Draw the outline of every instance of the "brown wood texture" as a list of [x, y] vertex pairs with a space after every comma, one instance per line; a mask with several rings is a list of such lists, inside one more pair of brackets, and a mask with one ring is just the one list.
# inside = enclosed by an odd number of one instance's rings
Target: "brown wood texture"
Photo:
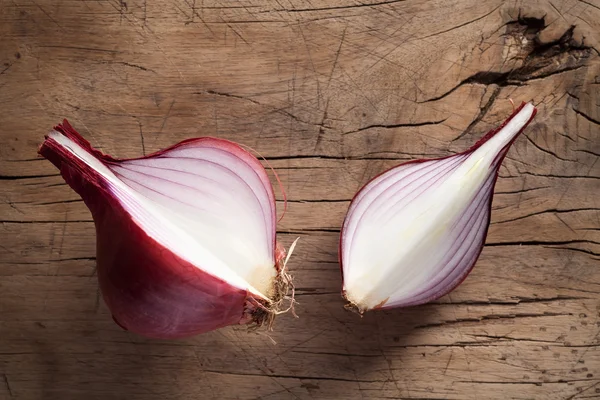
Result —
[[[0, 399], [561, 399], [600, 399], [600, 1], [340, 0], [244, 0], [240, 2], [202, 0], [0, 1]], [[231, 327], [186, 340], [149, 341], [123, 331], [113, 323], [99, 294], [95, 273], [95, 230], [88, 210], [49, 162], [35, 155], [44, 134], [64, 118], [101, 150], [121, 158], [150, 153], [186, 138], [207, 135], [231, 139], [253, 147], [271, 161], [289, 194], [289, 211], [279, 226], [279, 238], [288, 246], [296, 236], [301, 238], [289, 266], [296, 279], [299, 319], [280, 315], [272, 333], [248, 333], [245, 327]], [[458, 289], [432, 304], [408, 309], [369, 313], [362, 319], [343, 310], [337, 248], [339, 229], [352, 195], [373, 176], [405, 160], [448, 155], [463, 150], [512, 112], [510, 100], [535, 102], [539, 115], [510, 151], [500, 171], [487, 244], [473, 272]]]

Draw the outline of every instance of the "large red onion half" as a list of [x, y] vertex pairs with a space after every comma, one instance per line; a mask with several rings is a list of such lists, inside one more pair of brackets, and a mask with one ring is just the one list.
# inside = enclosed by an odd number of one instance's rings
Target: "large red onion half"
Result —
[[473, 267], [482, 250], [489, 225], [493, 191], [500, 166], [511, 144], [535, 116], [536, 110], [533, 105], [523, 103], [501, 126], [493, 130], [465, 152], [444, 158], [411, 161], [386, 171], [369, 182], [359, 191], [351, 203], [341, 231], [340, 256], [344, 284], [343, 295], [349, 302], [347, 307], [361, 313], [370, 309], [402, 307], [426, 303], [447, 294], [464, 280]]
[[254, 156], [233, 142], [209, 137], [187, 140], [146, 157], [131, 159], [115, 159], [96, 150], [65, 121], [49, 133], [38, 152], [59, 168], [64, 179], [82, 198], [92, 213], [97, 233], [97, 270], [103, 297], [117, 323], [125, 329], [147, 337], [170, 338], [190, 336], [233, 324], [248, 323], [260, 324], [272, 318], [287, 289], [290, 277], [282, 271], [284, 252], [276, 244], [276, 211], [273, 190], [265, 169]]

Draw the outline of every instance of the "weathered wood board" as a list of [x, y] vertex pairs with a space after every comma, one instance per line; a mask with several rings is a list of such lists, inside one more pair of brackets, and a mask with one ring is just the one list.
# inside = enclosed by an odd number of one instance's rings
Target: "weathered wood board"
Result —
[[[600, 399], [600, 15], [600, 1], [469, 1], [245, 0], [238, 2], [204, 0], [0, 1], [0, 399], [392, 399]], [[95, 235], [90, 213], [49, 163], [35, 155], [45, 133], [64, 118], [101, 150], [121, 158], [147, 154], [186, 138], [210, 134], [252, 146], [271, 161], [287, 190], [290, 209], [278, 228], [284, 245], [301, 236], [290, 266], [296, 281], [299, 319], [281, 315], [270, 338], [236, 326], [178, 342], [146, 340], [123, 331], [113, 323], [99, 295], [95, 273]], [[511, 101], [534, 101], [539, 115], [511, 150], [500, 171], [487, 244], [474, 271], [458, 289], [434, 303], [410, 309], [371, 313], [362, 318], [344, 311], [337, 252], [339, 229], [352, 195], [373, 176], [404, 160], [448, 155], [464, 149], [511, 112]]]

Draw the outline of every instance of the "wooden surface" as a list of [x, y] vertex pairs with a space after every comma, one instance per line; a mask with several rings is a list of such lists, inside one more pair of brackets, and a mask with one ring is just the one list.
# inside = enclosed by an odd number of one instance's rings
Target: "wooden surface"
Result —
[[[395, 399], [600, 399], [600, 1], [572, 1], [400, 1], [245, 0], [238, 2], [202, 0], [0, 1], [0, 399]], [[152, 341], [123, 332], [112, 321], [96, 289], [94, 227], [87, 209], [47, 160], [37, 158], [36, 151], [46, 132], [65, 117], [94, 145], [117, 157], [139, 156], [193, 136], [212, 135], [248, 144], [271, 160], [290, 196], [289, 212], [279, 226], [279, 238], [286, 244], [301, 236], [290, 266], [296, 280], [299, 320], [287, 314], [277, 319], [272, 339], [236, 326], [182, 341]], [[513, 147], [500, 170], [487, 244], [472, 274], [456, 291], [428, 306], [367, 314], [363, 319], [344, 311], [337, 251], [339, 228], [351, 197], [368, 179], [403, 160], [448, 155], [464, 149], [511, 112], [510, 99], [535, 102], [539, 115]]]

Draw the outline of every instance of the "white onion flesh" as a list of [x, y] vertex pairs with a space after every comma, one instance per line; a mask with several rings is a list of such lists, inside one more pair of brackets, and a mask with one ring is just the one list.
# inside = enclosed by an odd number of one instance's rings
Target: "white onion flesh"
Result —
[[218, 148], [207, 146], [198, 146], [193, 142], [166, 151], [157, 157], [125, 160], [113, 164], [101, 162], [72, 140], [55, 130], [48, 135], [97, 172], [104, 178], [113, 194], [137, 223], [155, 240], [185, 260], [233, 286], [267, 299], [277, 272], [274, 266], [274, 222], [275, 214], [266, 184], [242, 158]]
[[441, 296], [451, 290], [465, 278], [480, 254], [489, 225], [491, 200], [499, 166], [514, 139], [532, 119], [536, 111], [533, 105], [525, 104], [497, 131], [490, 135], [489, 139], [465, 152], [447, 158], [405, 163], [390, 170], [372, 180], [360, 191], [352, 202], [342, 229], [340, 254], [344, 283], [344, 295], [351, 304], [360, 311], [378, 308], [388, 308], [420, 304]]

